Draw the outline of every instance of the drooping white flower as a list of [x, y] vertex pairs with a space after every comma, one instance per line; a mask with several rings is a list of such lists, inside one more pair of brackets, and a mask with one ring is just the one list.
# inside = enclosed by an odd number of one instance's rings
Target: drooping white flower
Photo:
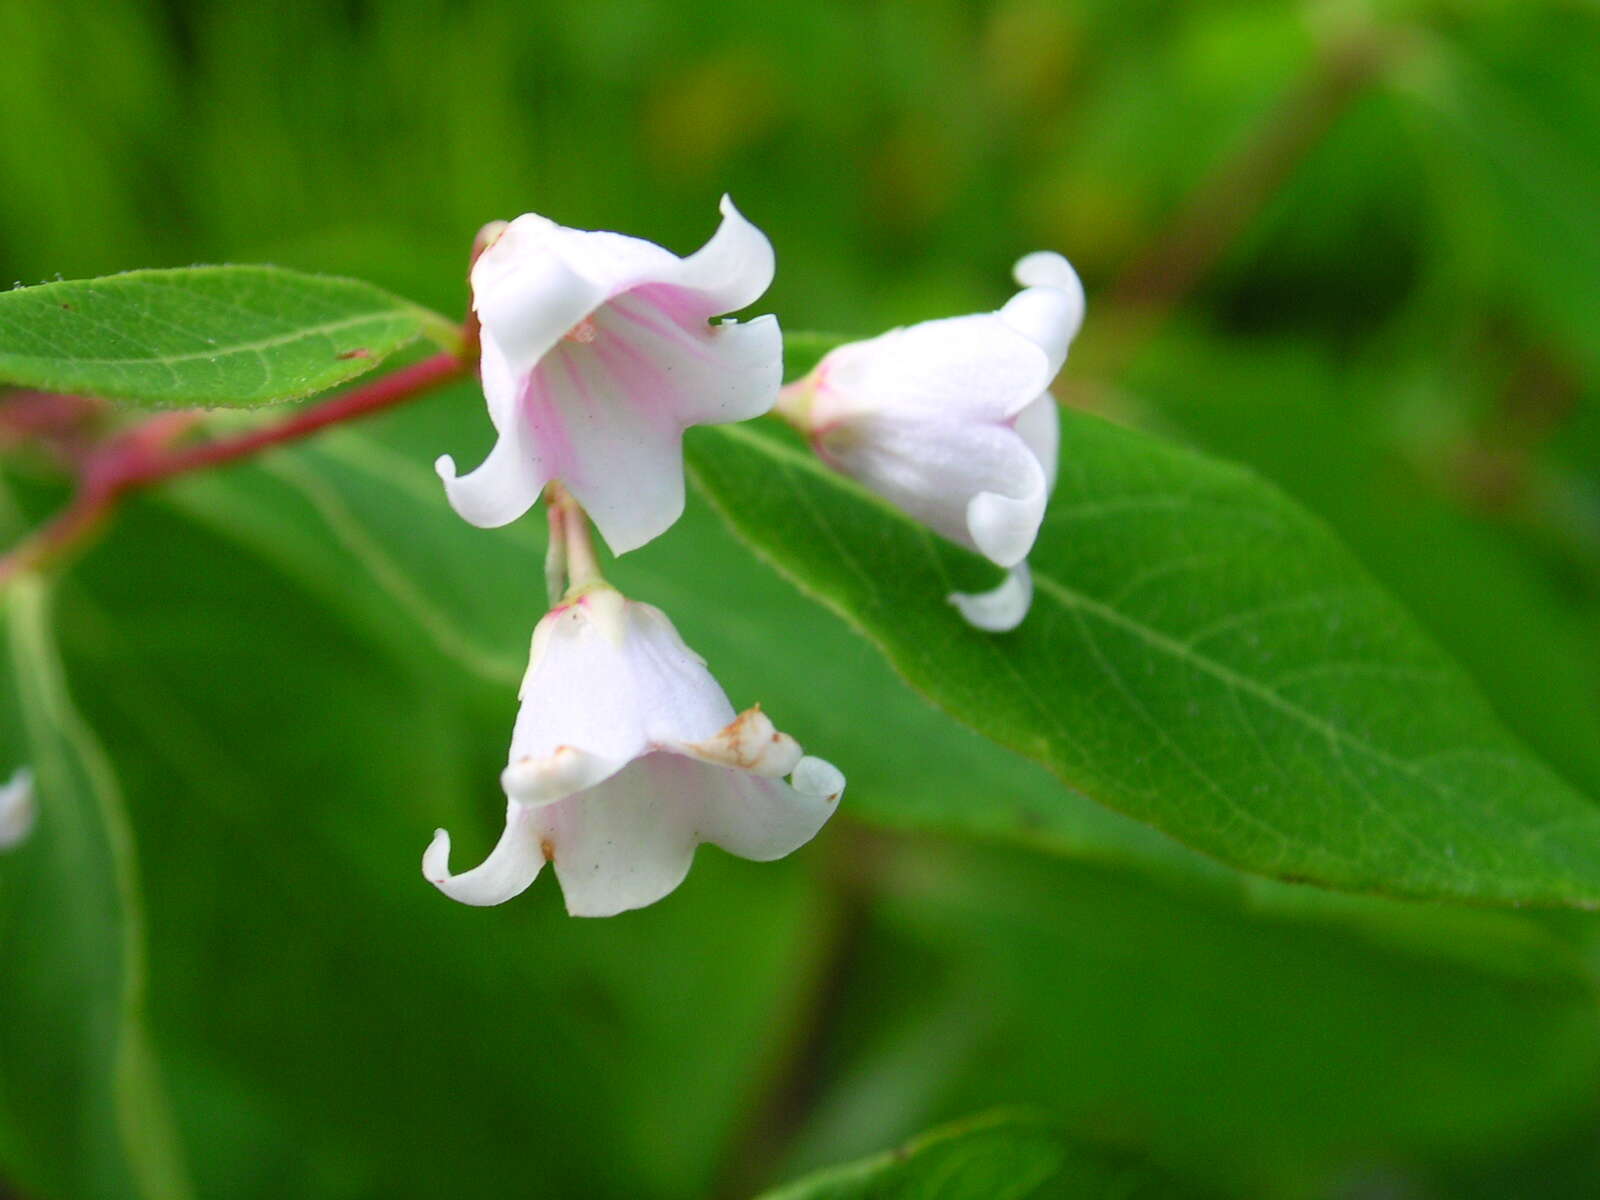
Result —
[[836, 808], [845, 780], [834, 767], [803, 752], [756, 707], [736, 715], [724, 692], [661, 611], [601, 584], [582, 589], [546, 616], [537, 626], [503, 784], [508, 800], [506, 827], [496, 847], [480, 866], [455, 876], [449, 873], [450, 835], [440, 829], [423, 857], [423, 874], [450, 897], [474, 905], [496, 905], [526, 890], [547, 860], [553, 862], [571, 915], [604, 916], [648, 905], [668, 894], [687, 876], [697, 843], [709, 841], [741, 857], [764, 861], [782, 857], [811, 839]]
[[1014, 627], [1025, 616], [1032, 591], [1023, 563], [1037, 535], [1056, 471], [1059, 425], [1055, 402], [1046, 390], [1060, 368], [1084, 315], [1084, 294], [1075, 272], [1061, 255], [1041, 251], [1018, 262], [1015, 276], [1024, 289], [997, 312], [928, 321], [831, 350], [807, 379], [785, 391], [784, 412], [803, 426], [821, 458], [948, 538], [976, 550], [1014, 574], [993, 593], [950, 597], [971, 623], [999, 632]]
[[8, 782], [0, 786], [0, 852], [20, 844], [32, 830], [37, 816], [33, 773], [30, 767], [22, 766], [15, 771]]
[[503, 525], [526, 513], [549, 480], [560, 480], [591, 515], [615, 554], [636, 548], [666, 530], [683, 511], [684, 489], [681, 436], [687, 426], [745, 420], [771, 409], [781, 381], [782, 341], [775, 317], [710, 325], [709, 319], [752, 304], [771, 285], [775, 260], [769, 241], [723, 198], [721, 227], [703, 248], [682, 258], [648, 241], [619, 234], [568, 228], [531, 213], [512, 220], [479, 256], [471, 272], [474, 309], [481, 324], [481, 382], [499, 441], [479, 468], [459, 478], [448, 454], [435, 464], [454, 508], [467, 521], [486, 528]]

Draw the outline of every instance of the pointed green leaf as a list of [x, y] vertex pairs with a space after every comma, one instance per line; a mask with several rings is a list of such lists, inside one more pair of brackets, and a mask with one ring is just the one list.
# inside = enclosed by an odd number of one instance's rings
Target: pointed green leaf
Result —
[[969, 725], [1049, 766], [1073, 787], [1226, 861], [1261, 874], [1407, 896], [1594, 906], [1600, 903], [1600, 813], [1506, 734], [1468, 681], [1316, 520], [1258, 477], [1080, 413], [1063, 412], [1063, 474], [1032, 560], [1036, 589], [1034, 611], [1016, 633], [992, 637], [966, 627], [943, 597], [992, 584], [994, 571], [837, 476], [781, 431], [740, 426], [702, 430], [688, 443], [695, 476], [731, 523], [781, 570], [858, 625], [911, 683]]
[[1254, 336], [1234, 343], [1177, 334], [1152, 343], [1123, 383], [1165, 429], [1180, 431], [1185, 443], [1256, 469], [1320, 516], [1472, 676], [1510, 729], [1587, 795], [1600, 794], [1600, 694], [1589, 639], [1592, 629], [1562, 577], [1493, 522], [1461, 510], [1459, 499], [1397, 463], [1393, 415], [1417, 389], [1448, 395], [1457, 385], [1452, 379], [1418, 376], [1415, 365], [1401, 365], [1385, 354], [1358, 360], [1291, 341]]
[[398, 349], [426, 334], [447, 342], [449, 325], [443, 318], [369, 284], [355, 280], [304, 274], [269, 266], [206, 266], [182, 269], [136, 271], [102, 278], [49, 283], [0, 293], [0, 382], [54, 391], [91, 394], [156, 406], [250, 407], [309, 396], [364, 374]]
[[179, 1200], [189, 1194], [144, 1024], [144, 930], [134, 851], [116, 780], [100, 748], [72, 705], [54, 646], [43, 583], [25, 575], [0, 595], [0, 615], [10, 667], [0, 706], [0, 748], [35, 771], [38, 813], [32, 834], [0, 857], [0, 1175], [36, 1194], [63, 1200]]

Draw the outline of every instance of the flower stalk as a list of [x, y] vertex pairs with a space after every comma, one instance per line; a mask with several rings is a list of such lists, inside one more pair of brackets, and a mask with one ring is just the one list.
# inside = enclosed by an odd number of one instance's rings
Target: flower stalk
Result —
[[545, 498], [549, 522], [549, 542], [545, 565], [547, 589], [552, 607], [579, 591], [605, 582], [594, 546], [589, 517], [568, 490], [557, 481], [546, 485]]
[[813, 378], [809, 375], [784, 385], [779, 391], [778, 400], [770, 412], [809, 439], [810, 433], [810, 411], [815, 388]]

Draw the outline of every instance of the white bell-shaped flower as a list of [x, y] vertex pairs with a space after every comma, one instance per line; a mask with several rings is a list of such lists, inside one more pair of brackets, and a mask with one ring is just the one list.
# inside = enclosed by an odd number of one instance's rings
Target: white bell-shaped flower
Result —
[[9, 849], [21, 843], [31, 831], [36, 821], [36, 806], [33, 771], [25, 766], [17, 769], [8, 781], [0, 787], [0, 851]]
[[709, 319], [752, 304], [772, 282], [775, 261], [770, 242], [723, 198], [721, 226], [707, 245], [683, 258], [647, 241], [615, 233], [572, 229], [531, 213], [510, 221], [479, 256], [471, 272], [473, 306], [481, 325], [481, 382], [499, 441], [479, 468], [459, 478], [452, 457], [443, 455], [436, 464], [451, 503], [462, 518], [482, 527], [502, 526], [529, 511], [547, 482], [559, 479], [587, 510], [616, 554], [636, 548], [665, 531], [683, 511], [684, 489], [681, 437], [687, 426], [746, 420], [771, 409], [781, 384], [782, 341], [775, 317], [710, 325]]
[[536, 629], [503, 785], [508, 798], [506, 828], [484, 863], [457, 876], [449, 873], [450, 835], [440, 829], [423, 857], [423, 874], [451, 898], [473, 905], [499, 904], [528, 888], [547, 860], [553, 863], [571, 915], [606, 916], [651, 904], [671, 892], [686, 877], [698, 842], [711, 842], [741, 857], [762, 861], [781, 858], [811, 839], [836, 808], [845, 780], [829, 763], [807, 756], [756, 707], [737, 714], [699, 656], [687, 647], [664, 613], [601, 584], [582, 589], [546, 616]]
[[1013, 573], [994, 593], [950, 597], [970, 622], [987, 629], [1005, 631], [1021, 621], [1032, 595], [1024, 561], [1037, 535], [1056, 472], [1059, 426], [1055, 402], [1046, 390], [1062, 365], [1085, 312], [1083, 289], [1069, 263], [1059, 255], [1042, 251], [1020, 260], [1015, 271], [1023, 290], [997, 312], [928, 321], [830, 351], [808, 378], [786, 390], [782, 411], [806, 430], [821, 458], [941, 534], [979, 552]]

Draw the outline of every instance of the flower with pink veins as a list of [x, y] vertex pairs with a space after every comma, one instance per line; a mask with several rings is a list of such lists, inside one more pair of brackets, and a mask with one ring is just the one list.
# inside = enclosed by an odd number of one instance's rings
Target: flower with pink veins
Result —
[[681, 437], [687, 426], [747, 420], [772, 408], [781, 380], [782, 344], [775, 317], [710, 325], [711, 317], [750, 305], [768, 288], [775, 273], [772, 245], [724, 196], [720, 229], [702, 249], [684, 258], [644, 240], [615, 233], [567, 228], [532, 213], [509, 222], [476, 260], [471, 273], [474, 308], [481, 326], [481, 381], [498, 442], [478, 469], [459, 477], [450, 455], [435, 464], [454, 508], [467, 521], [483, 527], [503, 526], [527, 512], [550, 480], [560, 480], [590, 514], [615, 554], [634, 549], [665, 531], [683, 511], [684, 491]]
[[456, 876], [449, 872], [450, 836], [440, 829], [423, 857], [423, 874], [451, 898], [472, 905], [495, 905], [522, 893], [550, 860], [572, 916], [606, 916], [649, 905], [673, 891], [688, 873], [697, 844], [708, 841], [742, 857], [762, 861], [783, 857], [811, 839], [836, 808], [845, 780], [831, 764], [803, 754], [756, 706], [736, 715], [721, 687], [659, 608], [628, 600], [604, 582], [576, 588], [535, 630], [507, 767], [500, 778], [508, 799], [505, 830], [486, 861]]
[[823, 460], [947, 538], [978, 551], [1010, 573], [994, 592], [949, 597], [971, 624], [997, 633], [1016, 627], [1028, 611], [1032, 589], [1025, 561], [1039, 530], [1056, 471], [1060, 420], [1048, 388], [1062, 365], [1085, 312], [1084, 292], [1070, 264], [1059, 254], [1040, 252], [1023, 257], [1014, 270], [1022, 290], [997, 312], [931, 320], [831, 350], [808, 377], [785, 389], [779, 410], [804, 431]]

